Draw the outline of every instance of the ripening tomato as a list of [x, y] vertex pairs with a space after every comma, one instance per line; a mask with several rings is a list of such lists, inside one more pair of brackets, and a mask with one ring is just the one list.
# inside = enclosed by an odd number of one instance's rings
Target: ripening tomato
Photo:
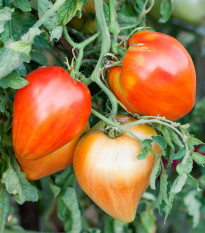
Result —
[[163, 116], [170, 120], [176, 120], [184, 116], [192, 109], [195, 102], [196, 84], [196, 78], [195, 69], [191, 58], [187, 51], [177, 40], [170, 36], [158, 32], [148, 31], [141, 31], [134, 34], [130, 39], [128, 43], [129, 47], [123, 59], [121, 67], [113, 67], [109, 69], [108, 76], [108, 83], [110, 88], [116, 96], [123, 104], [128, 111], [132, 113], [137, 113], [143, 115], [157, 116], [158, 115]]
[[[109, 138], [103, 131], [95, 130], [84, 135], [77, 145], [74, 153], [73, 162], [74, 169], [77, 180], [84, 191], [93, 201], [109, 215], [123, 222], [127, 223], [134, 220], [137, 207], [142, 195], [148, 187], [151, 173], [155, 163], [155, 155], [151, 152], [142, 160], [138, 160], [137, 157], [141, 150], [139, 142], [128, 134], [126, 133], [116, 138]], [[131, 131], [142, 140], [149, 138], [156, 134], [155, 130], [151, 127], [147, 125], [140, 125], [129, 128]], [[126, 116], [120, 116], [117, 119], [124, 125], [135, 120]], [[153, 143], [153, 149], [158, 153], [160, 153], [160, 149], [156, 143]]]
[[28, 74], [26, 78], [29, 82], [29, 85], [17, 91], [15, 96], [13, 110], [13, 125], [12, 129], [13, 145], [16, 156], [32, 160], [40, 159], [62, 147], [76, 137], [81, 132], [88, 120], [91, 109], [91, 97], [90, 92], [86, 85], [78, 81], [73, 80], [67, 71], [59, 67], [48, 66], [39, 68]]
[[79, 140], [82, 135], [83, 134], [89, 130], [89, 124], [87, 123], [83, 130], [71, 141], [59, 149], [44, 157], [36, 160], [31, 160], [25, 159], [19, 156], [16, 156], [20, 166], [21, 170], [25, 172], [27, 175], [27, 179], [32, 180], [36, 180], [54, 173], [63, 169], [67, 167], [72, 164], [74, 150]]

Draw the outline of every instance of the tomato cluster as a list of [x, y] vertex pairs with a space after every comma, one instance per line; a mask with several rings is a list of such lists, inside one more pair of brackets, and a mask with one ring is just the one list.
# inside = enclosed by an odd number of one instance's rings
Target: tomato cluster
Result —
[[[13, 145], [16, 157], [22, 169], [27, 175], [28, 179], [35, 180], [53, 173], [69, 166], [72, 162], [77, 180], [82, 188], [106, 213], [123, 222], [130, 222], [134, 220], [137, 207], [142, 195], [149, 185], [150, 176], [155, 163], [155, 153], [160, 154], [160, 147], [154, 142], [145, 159], [140, 160], [136, 158], [141, 152], [140, 142], [124, 131], [121, 136], [114, 138], [108, 137], [104, 131], [93, 129], [81, 138], [82, 134], [89, 130], [88, 121], [91, 110], [91, 97], [89, 89], [82, 82], [74, 81], [65, 69], [50, 66], [39, 68], [27, 75], [26, 80], [30, 81], [29, 85], [17, 91], [14, 102], [13, 115]], [[171, 120], [179, 119], [190, 111], [194, 104], [196, 83], [195, 71], [193, 63], [188, 53], [180, 43], [170, 36], [150, 31], [143, 31], [133, 34], [128, 43], [129, 47], [123, 59], [121, 67], [113, 67], [108, 70], [108, 81], [110, 88], [128, 112], [152, 116], [159, 115]], [[136, 125], [128, 129], [141, 140], [148, 139], [157, 134], [151, 126], [145, 125]], [[124, 125], [134, 121], [134, 118], [124, 115], [118, 115], [115, 120]]]

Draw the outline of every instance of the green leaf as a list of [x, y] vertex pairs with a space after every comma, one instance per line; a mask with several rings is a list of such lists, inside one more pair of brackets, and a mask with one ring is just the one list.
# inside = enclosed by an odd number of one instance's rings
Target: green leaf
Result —
[[30, 5], [29, 0], [14, 0], [12, 3], [15, 7], [20, 9], [21, 11], [26, 12], [31, 10], [31, 9]]
[[192, 156], [195, 162], [200, 165], [205, 166], [205, 156], [201, 154], [196, 152], [192, 152]]
[[165, 222], [167, 218], [171, 211], [173, 202], [174, 200], [174, 198], [177, 193], [181, 192], [182, 189], [186, 183], [187, 178], [187, 174], [186, 173], [182, 173], [184, 174], [177, 176], [177, 177], [174, 181], [171, 188], [169, 196], [168, 204], [167, 205], [165, 217]]
[[56, 40], [54, 41], [59, 41], [60, 37], [61, 38], [63, 30], [63, 27], [61, 26], [60, 26], [56, 27], [56, 28], [52, 30], [50, 39], [51, 41]]
[[166, 126], [162, 125], [160, 129], [160, 131], [161, 131], [163, 135], [166, 140], [166, 141], [170, 147], [174, 149], [174, 146], [171, 140], [171, 139], [168, 128]]
[[20, 171], [20, 169], [15, 159], [13, 157], [11, 163], [9, 159], [8, 160], [8, 168], [3, 174], [2, 179], [2, 183], [4, 183], [8, 192], [8, 193], [13, 194], [16, 200], [19, 204], [23, 204], [26, 201], [37, 201], [38, 199], [38, 193], [36, 187], [32, 186], [28, 181], [26, 178], [26, 174]]
[[187, 181], [187, 184], [197, 189], [197, 191], [201, 191], [200, 187], [199, 189], [199, 184], [197, 180], [195, 178], [188, 174], [188, 177], [186, 183]]
[[196, 227], [198, 224], [200, 220], [200, 214], [201, 202], [196, 198], [197, 192], [194, 190], [190, 192], [185, 196], [184, 201], [184, 203], [188, 210], [189, 215], [193, 217], [193, 227]]
[[11, 20], [12, 13], [14, 12], [14, 9], [13, 9], [6, 7], [2, 9], [0, 9], [0, 34], [4, 31], [4, 27], [5, 23]]
[[184, 172], [188, 174], [192, 171], [193, 167], [193, 160], [191, 156], [190, 155], [188, 159], [187, 159], [185, 163], [183, 163], [183, 162], [177, 165], [176, 169], [178, 173], [178, 174], [182, 175]]
[[152, 142], [154, 142], [150, 139], [143, 139], [145, 140], [141, 141], [140, 147], [146, 147], [151, 149], [152, 147]]
[[178, 176], [175, 180], [171, 188], [170, 193], [175, 193], [175, 194], [180, 192], [184, 186], [186, 182], [187, 178], [187, 174], [186, 173], [182, 173], [184, 174]]
[[177, 153], [172, 155], [170, 158], [173, 160], [175, 160], [180, 159], [184, 157], [186, 153], [186, 148], [184, 147], [180, 149]]
[[14, 71], [12, 72], [5, 77], [1, 79], [0, 80], [0, 87], [5, 88], [11, 87], [11, 88], [15, 89], [19, 89], [25, 87], [29, 82], [23, 78], [20, 77], [17, 71]]
[[151, 174], [150, 181], [150, 185], [151, 189], [155, 189], [155, 181], [161, 170], [161, 164], [160, 166], [161, 158], [158, 157], [156, 160], [156, 162]]
[[65, 228], [66, 232], [75, 233], [80, 233], [81, 231], [82, 226], [81, 225], [81, 214], [79, 209], [77, 197], [75, 191], [75, 189], [73, 188], [68, 187], [65, 192], [65, 193], [62, 197], [64, 204], [70, 212], [71, 216], [71, 221], [72, 221], [71, 225], [71, 229], [67, 228]]
[[196, 138], [190, 137], [187, 139], [187, 143], [193, 146], [196, 145], [197, 146], [198, 145], [205, 144], [200, 140]]
[[34, 38], [42, 32], [37, 28], [30, 28], [28, 32], [22, 36], [21, 40], [19, 41], [14, 42], [6, 46], [9, 48], [20, 54], [21, 54], [22, 60], [28, 62], [29, 62], [31, 58], [30, 55], [32, 45], [34, 41]]
[[163, 169], [162, 168], [162, 172], [160, 176], [160, 189], [157, 201], [158, 207], [159, 210], [160, 208], [161, 203], [162, 205], [162, 201], [164, 201], [167, 205], [168, 201], [167, 190], [168, 183], [167, 181], [168, 175], [167, 175], [165, 170]]
[[4, 185], [0, 183], [0, 232], [4, 232], [4, 228], [6, 223], [8, 214], [9, 214], [10, 204], [10, 196], [6, 190]]
[[[39, 18], [43, 16], [53, 5], [51, 1], [47, 0], [38, 0], [38, 14]], [[51, 31], [55, 28], [57, 27], [58, 21], [58, 17], [57, 12], [55, 13], [50, 17], [45, 20], [43, 24], [46, 28], [47, 30]]]
[[137, 157], [138, 160], [141, 160], [146, 158], [146, 157], [149, 152], [146, 148], [142, 148], [141, 151], [141, 152]]
[[145, 211], [141, 213], [140, 214], [140, 218], [144, 228], [147, 233], [151, 233], [156, 232], [156, 226], [155, 219], [156, 221], [153, 211], [149, 205], [147, 205], [147, 207]]
[[32, 60], [39, 64], [43, 66], [46, 66], [48, 64], [48, 60], [46, 56], [42, 53], [42, 48], [37, 46], [33, 46], [32, 50], [30, 56], [31, 54], [31, 60]]
[[50, 187], [55, 197], [57, 197], [59, 194], [61, 190], [59, 187], [51, 183], [50, 182]]
[[181, 141], [178, 136], [174, 131], [175, 130], [169, 129], [169, 134], [172, 141], [174, 143], [180, 148], [184, 147], [183, 143]]
[[30, 12], [23, 13], [22, 11], [18, 10], [16, 10], [12, 15], [12, 22], [11, 26], [12, 30], [12, 34], [15, 40], [20, 40], [23, 35], [28, 32], [31, 27], [35, 24], [37, 20], [36, 19]]
[[163, 137], [159, 135], [155, 136], [152, 136], [153, 141], [155, 141], [162, 149], [166, 149], [167, 147], [167, 143]]
[[160, 8], [160, 13], [162, 16], [159, 21], [160, 23], [164, 23], [168, 21], [171, 15], [173, 8], [173, 0], [162, 0], [162, 2]]
[[71, 0], [66, 0], [64, 4], [59, 8], [58, 13], [58, 25], [62, 25], [61, 26], [65, 25], [70, 21], [77, 11], [78, 9], [79, 11], [82, 7], [83, 6], [84, 0], [75, 0], [69, 1]]
[[[9, 49], [7, 46], [3, 46], [5, 47], [0, 50], [0, 79], [4, 77], [10, 73], [11, 72], [18, 67], [22, 65], [21, 55], [13, 50]], [[7, 42], [8, 44], [12, 43], [12, 40], [8, 40]]]

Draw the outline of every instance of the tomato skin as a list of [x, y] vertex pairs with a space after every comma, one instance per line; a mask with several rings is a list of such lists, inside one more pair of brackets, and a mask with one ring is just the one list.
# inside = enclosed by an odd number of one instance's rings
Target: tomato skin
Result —
[[26, 76], [26, 80], [29, 80], [29, 85], [17, 91], [15, 96], [13, 110], [13, 125], [12, 129], [13, 145], [16, 156], [32, 160], [39, 159], [51, 153], [60, 148], [72, 140], [81, 132], [89, 118], [91, 109], [91, 97], [90, 92], [86, 85], [78, 81], [73, 80], [67, 71], [59, 67], [42, 67], [35, 70]]
[[[164, 116], [170, 120], [177, 120], [187, 114], [193, 107], [195, 102], [196, 86], [196, 78], [195, 69], [191, 58], [185, 49], [177, 40], [170, 36], [158, 32], [148, 31], [141, 31], [134, 34], [129, 41], [129, 47], [123, 59], [121, 70], [115, 71], [119, 74], [117, 80], [113, 72], [108, 72], [108, 83], [112, 91], [123, 104], [129, 112], [143, 115], [158, 116], [156, 115]], [[112, 79], [116, 80], [114, 86]], [[121, 92], [121, 97], [119, 96], [119, 92]]]
[[72, 164], [74, 150], [79, 140], [82, 135], [83, 134], [89, 130], [89, 124], [87, 123], [83, 130], [71, 141], [62, 147], [58, 149], [50, 154], [42, 158], [35, 160], [31, 160], [25, 159], [19, 156], [16, 156], [17, 159], [20, 165], [21, 170], [27, 174], [27, 179], [32, 180], [37, 180], [61, 170], [67, 167]]
[[[113, 139], [110, 138], [101, 131], [89, 131], [79, 142], [75, 150], [73, 160], [73, 166], [77, 180], [83, 190], [98, 206], [111, 216], [123, 222], [131, 222], [134, 220], [137, 207], [142, 195], [149, 185], [149, 181], [152, 170], [155, 164], [155, 158], [154, 154], [150, 152], [144, 160], [138, 160], [137, 156], [140, 152], [140, 143], [135, 139], [124, 133], [124, 135]], [[141, 139], [149, 138], [156, 133], [153, 128], [147, 125], [138, 125], [129, 129]], [[125, 120], [124, 125], [134, 120], [123, 116], [119, 117]], [[160, 153], [160, 149], [154, 142], [153, 149], [158, 153]]]

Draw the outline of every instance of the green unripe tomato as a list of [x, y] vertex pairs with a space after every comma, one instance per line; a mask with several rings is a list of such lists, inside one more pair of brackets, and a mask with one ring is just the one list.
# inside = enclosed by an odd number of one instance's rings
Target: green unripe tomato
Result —
[[174, 16], [179, 19], [185, 22], [196, 25], [201, 24], [203, 20], [205, 17], [205, 0], [174, 0], [174, 4], [173, 15]]

